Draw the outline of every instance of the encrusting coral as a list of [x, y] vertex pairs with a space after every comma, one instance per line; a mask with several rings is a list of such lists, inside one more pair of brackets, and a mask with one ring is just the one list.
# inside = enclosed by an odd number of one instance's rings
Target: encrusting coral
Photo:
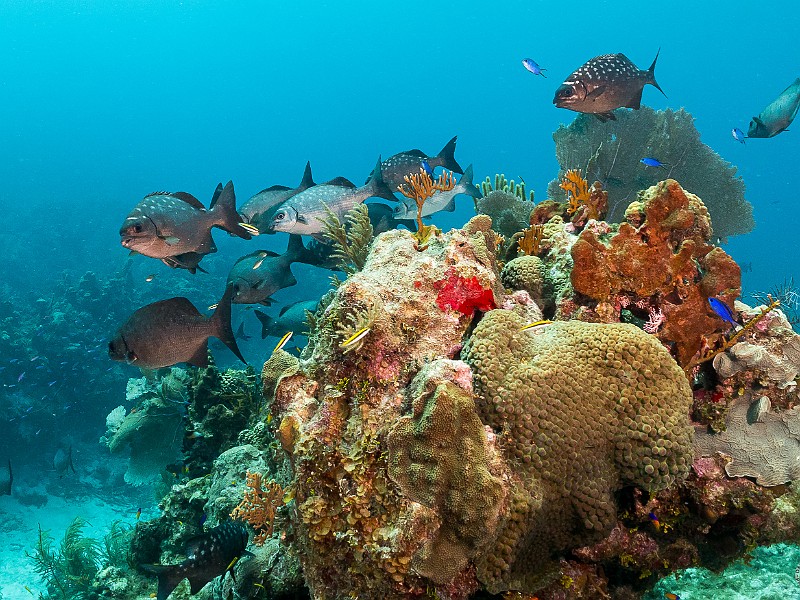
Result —
[[596, 302], [594, 309], [598, 320], [618, 320], [619, 310], [626, 307], [641, 310], [647, 315], [647, 310], [660, 311], [661, 321], [653, 330], [663, 342], [671, 346], [678, 363], [687, 368], [693, 358], [702, 350], [704, 337], [725, 324], [709, 307], [707, 298], [718, 298], [730, 304], [740, 293], [740, 269], [728, 254], [709, 243], [712, 234], [711, 223], [705, 206], [697, 196], [687, 192], [674, 180], [666, 180], [642, 193], [639, 200], [626, 211], [626, 221], [605, 241], [603, 235], [588, 227], [581, 232], [571, 249], [574, 265], [570, 275], [574, 291]]
[[[591, 115], [580, 115], [568, 126], [561, 126], [554, 134], [557, 160], [561, 166], [561, 174], [549, 185], [548, 194], [550, 198], [561, 201], [566, 197], [559, 186], [567, 169], [583, 168], [587, 177], [600, 181], [609, 195], [608, 221], [615, 222], [622, 220], [626, 205], [635, 200], [638, 192], [651, 186], [663, 178], [676, 178], [684, 188], [701, 197], [708, 208], [714, 223], [715, 234], [721, 238], [748, 233], [754, 226], [751, 204], [744, 199], [744, 183], [733, 167], [701, 141], [691, 115], [682, 109], [657, 111], [645, 106], [638, 110], [616, 111], [617, 120], [602, 123]], [[640, 161], [643, 157], [654, 157], [666, 165], [666, 169], [645, 167]]]

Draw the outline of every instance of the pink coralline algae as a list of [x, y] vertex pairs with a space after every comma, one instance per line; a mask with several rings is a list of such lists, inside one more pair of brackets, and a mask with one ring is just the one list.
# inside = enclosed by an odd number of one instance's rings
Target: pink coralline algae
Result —
[[477, 277], [465, 278], [458, 275], [452, 266], [447, 269], [445, 278], [434, 283], [434, 287], [438, 292], [436, 303], [442, 311], [450, 309], [455, 310], [470, 317], [476, 310], [484, 312], [496, 308], [493, 291], [482, 286]]

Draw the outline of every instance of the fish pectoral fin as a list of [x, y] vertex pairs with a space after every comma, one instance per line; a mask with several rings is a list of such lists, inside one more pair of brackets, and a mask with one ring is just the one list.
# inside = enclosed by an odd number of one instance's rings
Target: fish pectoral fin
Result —
[[131, 364], [135, 363], [138, 359], [138, 356], [132, 351], [128, 351], [125, 356], [125, 360], [127, 364]]
[[586, 97], [587, 99], [596, 100], [605, 92], [607, 86], [598, 86], [588, 93]]
[[191, 365], [204, 368], [208, 366], [208, 341], [206, 340], [197, 350], [186, 362]]
[[601, 122], [605, 122], [609, 120], [616, 120], [616, 118], [613, 112], [609, 111], [610, 112], [600, 113], [593, 113], [595, 117], [599, 119]]
[[308, 224], [308, 222], [307, 218], [303, 216], [298, 214], [296, 218], [296, 221], [303, 224]]

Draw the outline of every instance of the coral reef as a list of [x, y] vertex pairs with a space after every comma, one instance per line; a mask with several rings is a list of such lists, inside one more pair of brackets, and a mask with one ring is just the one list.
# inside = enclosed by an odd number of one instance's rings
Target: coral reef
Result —
[[[623, 219], [625, 207], [636, 198], [638, 192], [651, 186], [664, 177], [677, 179], [684, 188], [703, 198], [714, 222], [715, 235], [723, 239], [729, 236], [745, 234], [754, 228], [752, 206], [744, 199], [744, 184], [733, 167], [702, 142], [691, 115], [682, 109], [658, 111], [646, 107], [633, 111], [617, 111], [617, 120], [602, 123], [590, 115], [578, 115], [571, 125], [560, 127], [554, 134], [557, 158], [562, 171], [548, 188], [548, 197], [562, 202], [565, 196], [559, 185], [568, 169], [583, 168], [588, 178], [600, 181], [609, 195], [608, 220], [617, 222]], [[644, 157], [655, 157], [668, 167], [647, 169], [638, 161]]]
[[522, 256], [512, 260], [505, 264], [500, 274], [503, 285], [514, 290], [523, 290], [527, 292], [533, 300], [542, 306], [544, 304], [543, 295], [543, 290], [545, 274], [545, 269], [542, 260], [535, 256]]
[[507, 182], [504, 175], [497, 174], [493, 186], [489, 177], [481, 184], [483, 197], [475, 200], [476, 213], [489, 215], [492, 220], [494, 230], [506, 238], [510, 238], [529, 224], [531, 214], [534, 208], [534, 196], [532, 190], [526, 198], [524, 181], [518, 185], [513, 181]]
[[622, 307], [651, 308], [661, 310], [664, 326], [657, 330], [658, 338], [673, 348], [674, 355], [681, 366], [687, 366], [702, 348], [704, 336], [716, 330], [725, 323], [708, 308], [708, 298], [714, 297], [730, 303], [740, 294], [740, 268], [723, 250], [708, 243], [711, 235], [711, 223], [704, 205], [698, 197], [686, 192], [675, 180], [666, 180], [642, 193], [641, 198], [626, 211], [627, 222], [620, 225], [616, 233], [603, 235], [588, 227], [580, 234], [571, 249], [574, 266], [571, 272], [571, 282], [575, 291], [597, 303], [593, 308], [599, 320], [616, 320]]

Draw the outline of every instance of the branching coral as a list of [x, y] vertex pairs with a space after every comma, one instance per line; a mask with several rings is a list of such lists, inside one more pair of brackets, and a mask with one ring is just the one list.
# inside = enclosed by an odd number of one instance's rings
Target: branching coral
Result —
[[329, 240], [334, 247], [330, 257], [338, 263], [339, 268], [348, 275], [362, 269], [367, 257], [370, 243], [373, 237], [373, 228], [369, 218], [368, 207], [362, 203], [347, 212], [345, 217], [346, 225], [341, 222], [338, 215], [325, 206], [326, 216], [320, 219], [323, 225], [323, 236]]
[[[567, 127], [562, 126], [555, 132], [556, 156], [563, 172], [548, 187], [549, 197], [558, 200], [564, 199], [564, 193], [559, 185], [567, 168], [583, 164], [588, 178], [598, 179], [609, 193], [610, 201], [608, 220], [617, 222], [622, 220], [625, 208], [641, 190], [649, 187], [665, 176], [679, 180], [683, 187], [703, 198], [713, 220], [715, 234], [721, 238], [747, 233], [754, 227], [752, 207], [744, 198], [744, 184], [733, 167], [702, 142], [691, 115], [683, 110], [654, 111], [646, 106], [636, 111], [617, 111], [617, 120], [602, 123], [590, 115], [580, 115]], [[647, 169], [639, 162], [642, 157], [655, 157], [668, 166], [666, 172], [662, 169]]]
[[246, 483], [247, 489], [242, 500], [230, 514], [231, 518], [243, 520], [253, 527], [256, 532], [253, 543], [257, 545], [263, 545], [272, 533], [277, 509], [285, 504], [284, 499], [285, 493], [282, 487], [275, 481], [269, 481], [264, 485], [263, 478], [260, 473], [252, 473], [248, 471], [246, 475]]
[[518, 249], [521, 252], [525, 255], [531, 256], [538, 255], [540, 251], [540, 247], [544, 232], [544, 226], [540, 224], [534, 224], [529, 227], [524, 229], [520, 233], [521, 235], [513, 237], [512, 241], [516, 240]]
[[451, 190], [456, 186], [456, 182], [452, 172], [445, 171], [435, 180], [421, 167], [419, 173], [404, 176], [405, 184], [398, 186], [398, 191], [408, 198], [414, 200], [417, 206], [417, 231], [414, 236], [418, 243], [419, 249], [424, 250], [433, 235], [438, 231], [436, 227], [431, 225], [423, 225], [422, 220], [422, 210], [425, 201], [437, 192]]
[[534, 200], [534, 192], [531, 190], [526, 198], [526, 185], [523, 179], [517, 185], [514, 180], [507, 181], [504, 174], [495, 174], [494, 186], [487, 175], [485, 181], [481, 182], [481, 189], [484, 197], [489, 196], [492, 192], [499, 191], [513, 195], [519, 200], [523, 202], [528, 202], [533, 204]]

